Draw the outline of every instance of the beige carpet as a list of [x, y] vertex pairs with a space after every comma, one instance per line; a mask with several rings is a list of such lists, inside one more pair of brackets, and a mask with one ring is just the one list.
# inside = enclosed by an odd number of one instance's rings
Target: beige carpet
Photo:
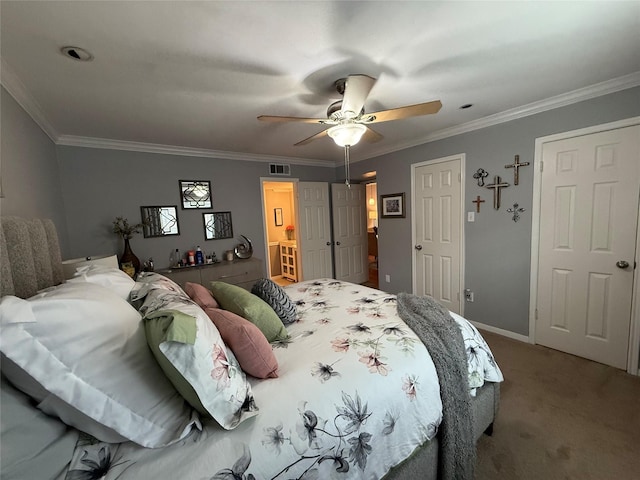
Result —
[[501, 405], [492, 437], [483, 435], [478, 444], [478, 462], [476, 470], [478, 480], [500, 479], [545, 480], [561, 479], [590, 480], [623, 480], [640, 479], [640, 378], [629, 375], [620, 370], [543, 347], [531, 345], [482, 331], [506, 377], [501, 389]]

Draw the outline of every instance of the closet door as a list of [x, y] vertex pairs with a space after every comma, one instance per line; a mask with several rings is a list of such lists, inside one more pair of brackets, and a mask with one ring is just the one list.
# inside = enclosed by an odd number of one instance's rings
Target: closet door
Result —
[[344, 184], [332, 184], [332, 206], [334, 253], [336, 279], [359, 284], [368, 280], [368, 267], [367, 248], [368, 244], [366, 210], [366, 192], [364, 184], [352, 184], [348, 186]]
[[298, 182], [296, 195], [297, 199], [299, 233], [297, 238], [298, 244], [298, 251], [301, 263], [301, 271], [298, 276], [298, 280], [307, 280], [321, 278], [333, 278], [333, 270], [331, 228], [331, 213], [329, 199], [329, 184], [325, 182]]

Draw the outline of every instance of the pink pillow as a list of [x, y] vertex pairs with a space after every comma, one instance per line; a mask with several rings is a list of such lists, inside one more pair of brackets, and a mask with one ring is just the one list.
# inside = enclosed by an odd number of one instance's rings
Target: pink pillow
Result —
[[184, 288], [185, 293], [198, 305], [202, 308], [219, 308], [219, 304], [215, 299], [212, 294], [207, 288], [200, 284], [190, 282], [186, 282]]
[[278, 364], [272, 349], [265, 336], [254, 324], [234, 313], [223, 309], [207, 307], [203, 309], [215, 325], [220, 333], [225, 343], [233, 352], [243, 370], [248, 374], [258, 378], [277, 377]]

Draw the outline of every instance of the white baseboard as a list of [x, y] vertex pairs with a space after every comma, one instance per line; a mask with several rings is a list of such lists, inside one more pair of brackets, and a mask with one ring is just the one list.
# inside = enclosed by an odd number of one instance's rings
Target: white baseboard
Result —
[[524, 335], [519, 334], [506, 330], [488, 325], [478, 322], [469, 320], [476, 328], [488, 331], [489, 332], [504, 336], [509, 338], [527, 343], [531, 343], [529, 337]]

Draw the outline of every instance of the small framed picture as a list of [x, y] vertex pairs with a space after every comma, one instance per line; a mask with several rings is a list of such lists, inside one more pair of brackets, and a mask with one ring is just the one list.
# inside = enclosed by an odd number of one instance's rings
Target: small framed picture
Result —
[[275, 208], [274, 211], [275, 222], [275, 226], [282, 226], [283, 224], [283, 213], [282, 208]]
[[405, 193], [398, 193], [396, 194], [380, 195], [381, 218], [404, 218], [406, 214], [405, 211]]

